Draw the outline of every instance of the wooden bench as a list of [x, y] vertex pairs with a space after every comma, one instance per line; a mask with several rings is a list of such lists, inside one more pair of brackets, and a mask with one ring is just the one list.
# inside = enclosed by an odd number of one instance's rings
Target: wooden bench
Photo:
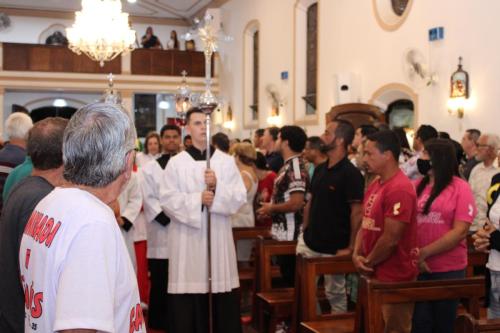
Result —
[[469, 313], [458, 315], [455, 325], [455, 333], [500, 333], [500, 319], [476, 319], [472, 316]]
[[300, 332], [317, 333], [336, 333], [359, 332], [363, 327], [365, 333], [379, 333], [384, 331], [384, 323], [382, 315], [382, 306], [385, 304], [393, 304], [423, 301], [429, 301], [455, 299], [465, 300], [465, 307], [468, 313], [475, 318], [479, 318], [479, 300], [484, 294], [484, 278], [480, 277], [476, 277], [464, 279], [448, 280], [407, 282], [389, 283], [378, 282], [361, 277], [359, 289], [358, 293], [359, 297], [353, 326], [354, 330], [350, 331], [347, 325], [350, 319], [346, 316], [321, 322], [322, 325], [312, 326], [305, 322], [301, 323], [300, 328]]
[[[334, 318], [338, 319], [337, 322], [337, 330], [342, 327], [346, 328], [346, 332], [352, 332], [354, 328], [354, 313], [336, 314], [317, 314], [318, 293], [317, 289], [317, 278], [322, 275], [343, 274], [355, 273], [356, 271], [352, 261], [351, 256], [327, 257], [317, 258], [306, 258], [299, 255], [297, 262], [297, 275], [296, 280], [300, 281], [295, 288], [295, 300], [293, 306], [291, 332], [294, 333], [298, 331], [300, 321], [304, 322], [310, 327], [321, 327], [327, 321]], [[343, 321], [340, 319], [347, 319]]]
[[[272, 265], [272, 257], [282, 255], [295, 255], [296, 241], [279, 241], [268, 239], [259, 238], [257, 246], [258, 267], [257, 271], [256, 296], [254, 300], [255, 311], [259, 333], [263, 333], [268, 332], [273, 333], [276, 326], [279, 321], [290, 316], [292, 308], [293, 298], [293, 288], [273, 288], [272, 284], [274, 265]], [[266, 318], [269, 323], [266, 328]]]
[[[237, 249], [237, 242], [241, 240], [253, 240], [257, 241], [258, 237], [266, 238], [270, 238], [270, 227], [243, 227], [239, 228], [233, 228], [233, 238], [235, 246], [235, 249]], [[254, 260], [249, 262], [238, 262], [238, 269], [240, 284], [246, 284], [250, 283], [252, 291], [253, 290], [253, 286], [256, 276], [256, 266], [257, 264], [254, 256]]]
[[472, 236], [470, 234], [467, 238], [468, 258], [468, 265], [466, 269], [466, 277], [470, 277], [474, 276], [474, 268], [477, 267], [485, 267], [486, 264], [488, 260], [488, 254], [486, 253], [475, 251], [474, 249]]

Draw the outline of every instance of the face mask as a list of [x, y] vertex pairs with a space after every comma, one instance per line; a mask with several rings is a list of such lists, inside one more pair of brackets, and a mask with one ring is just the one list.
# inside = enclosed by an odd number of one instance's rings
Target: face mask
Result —
[[417, 159], [417, 167], [420, 174], [424, 175], [424, 176], [428, 174], [428, 172], [432, 169], [432, 165], [430, 160]]

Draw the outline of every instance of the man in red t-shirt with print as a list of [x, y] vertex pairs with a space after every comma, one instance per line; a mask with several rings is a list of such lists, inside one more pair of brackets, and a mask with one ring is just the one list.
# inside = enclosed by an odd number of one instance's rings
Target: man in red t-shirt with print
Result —
[[[412, 183], [399, 168], [398, 161], [400, 150], [399, 140], [393, 131], [380, 131], [369, 136], [365, 146], [364, 155], [364, 160], [370, 171], [378, 176], [370, 185], [365, 194], [363, 206], [364, 213], [362, 225], [357, 235], [353, 258], [353, 262], [360, 274], [386, 282], [414, 281], [418, 273], [416, 262], [417, 235], [416, 212], [416, 194]], [[383, 311], [386, 333], [391, 332], [410, 333], [414, 303], [407, 304], [385, 305]]]

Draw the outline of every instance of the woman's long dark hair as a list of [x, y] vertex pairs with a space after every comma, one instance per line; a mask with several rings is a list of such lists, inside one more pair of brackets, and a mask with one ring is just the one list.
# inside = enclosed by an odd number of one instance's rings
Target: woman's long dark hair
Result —
[[[452, 181], [454, 176], [458, 176], [458, 166], [455, 149], [450, 140], [446, 139], [431, 139], [424, 144], [425, 150], [428, 152], [432, 166], [432, 170], [434, 177], [434, 184], [432, 188], [431, 193], [424, 207], [423, 213], [427, 215], [433, 202]], [[429, 183], [430, 179], [429, 175], [425, 175], [417, 187], [417, 196], [419, 198], [425, 188]]]

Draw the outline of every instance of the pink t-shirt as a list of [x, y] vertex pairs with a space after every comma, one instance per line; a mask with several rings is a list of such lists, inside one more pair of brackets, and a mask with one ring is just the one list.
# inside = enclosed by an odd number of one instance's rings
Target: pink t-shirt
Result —
[[[440, 238], [453, 228], [454, 221], [458, 220], [463, 222], [472, 223], [477, 212], [473, 195], [468, 183], [458, 177], [454, 177], [450, 185], [443, 190], [440, 194], [433, 202], [427, 215], [423, 215], [423, 209], [430, 195], [432, 187], [427, 185], [417, 200], [418, 216], [417, 214], [418, 236], [418, 247], [422, 248]], [[445, 272], [465, 269], [467, 265], [467, 253], [466, 240], [464, 239], [454, 248], [450, 250], [428, 258], [427, 257], [426, 262], [432, 272]], [[416, 188], [421, 180], [419, 180], [414, 183]]]

